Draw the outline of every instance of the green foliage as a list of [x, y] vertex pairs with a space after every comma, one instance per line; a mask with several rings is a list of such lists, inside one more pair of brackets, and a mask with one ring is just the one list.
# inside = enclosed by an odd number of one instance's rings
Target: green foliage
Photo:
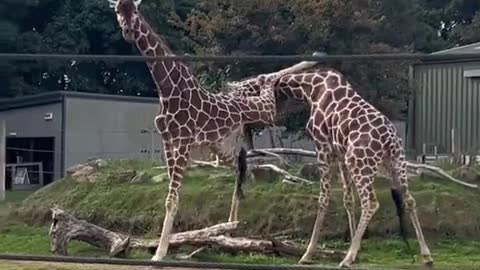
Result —
[[[36, 192], [25, 200], [20, 207], [13, 209], [12, 220], [17, 217], [31, 224], [44, 225], [50, 223], [49, 207], [57, 204], [81, 218], [111, 229], [130, 233], [155, 235], [159, 232], [164, 213], [164, 201], [168, 188], [168, 182], [155, 183], [147, 180], [140, 183], [129, 183], [134, 176], [133, 172], [143, 172], [151, 178], [165, 171], [138, 161], [116, 161], [99, 171], [96, 183], [76, 183], [73, 179], [67, 178]], [[265, 235], [289, 229], [296, 230], [295, 236], [308, 239], [315, 217], [317, 202], [318, 186], [300, 187], [283, 184], [279, 182], [257, 181], [256, 183], [248, 182], [245, 188], [246, 199], [241, 202], [240, 213], [243, 223], [238, 232], [247, 235]], [[418, 209], [422, 224], [428, 237], [455, 237], [459, 239], [478, 237], [480, 218], [476, 210], [479, 206], [476, 193], [452, 183], [438, 179], [414, 179], [411, 183], [411, 189], [417, 201]], [[175, 221], [175, 230], [182, 231], [209, 226], [224, 221], [228, 216], [234, 181], [232, 172], [221, 169], [207, 168], [190, 168], [187, 172], [181, 193], [180, 208]], [[381, 207], [369, 227], [370, 236], [389, 237], [395, 234], [397, 226], [394, 206], [390, 195], [389, 182], [384, 179], [378, 179], [375, 184]], [[331, 203], [323, 235], [329, 239], [342, 237], [346, 228], [346, 217], [343, 207], [341, 185], [334, 180]]]
[[[370, 0], [295, 0], [275, 1], [253, 0], [238, 1], [224, 0], [144, 0], [141, 7], [142, 11], [153, 26], [167, 41], [175, 52], [201, 55], [208, 54], [308, 54], [314, 51], [322, 51], [332, 54], [394, 53], [401, 52], [430, 52], [468, 43], [480, 41], [480, 3], [476, 0]], [[6, 0], [0, 3], [0, 51], [24, 53], [137, 54], [137, 49], [123, 41], [114, 14], [105, 0], [54, 1]], [[128, 62], [122, 63], [55, 61], [0, 61], [0, 98], [60, 90], [96, 92], [128, 95], [155, 96], [154, 85], [145, 64]], [[408, 86], [408, 62], [372, 62], [361, 63], [333, 63], [328, 65], [344, 73], [360, 93], [388, 116], [395, 119], [403, 118], [406, 112], [406, 103], [411, 90]], [[214, 63], [195, 63], [191, 64], [203, 85], [215, 92], [220, 88], [225, 80], [236, 80], [252, 75], [276, 70], [284, 65], [272, 63], [241, 63], [228, 64]], [[288, 130], [303, 130], [305, 118], [300, 114], [286, 120]]]

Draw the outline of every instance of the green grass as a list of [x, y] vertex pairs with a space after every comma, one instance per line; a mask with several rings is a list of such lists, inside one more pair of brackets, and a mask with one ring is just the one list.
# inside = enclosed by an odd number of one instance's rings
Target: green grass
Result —
[[[356, 267], [389, 267], [412, 268], [418, 267], [421, 261], [416, 257], [419, 253], [416, 241], [409, 240], [412, 250], [410, 254], [405, 245], [401, 240], [369, 239], [363, 242]], [[24, 225], [17, 225], [9, 228], [0, 230], [0, 254], [52, 255], [49, 250], [48, 227], [31, 227]], [[480, 242], [464, 240], [445, 240], [441, 241], [428, 241], [432, 251], [436, 266], [442, 268], [480, 269]], [[230, 263], [261, 264], [295, 264], [299, 258], [289, 258], [249, 254], [241, 254], [232, 255], [211, 251], [206, 251], [198, 255], [194, 260], [199, 261]], [[73, 256], [98, 257], [108, 257], [107, 252], [83, 243], [73, 241], [69, 246], [69, 255]], [[328, 249], [348, 250], [348, 243], [336, 241], [326, 241], [325, 244]], [[133, 252], [129, 258], [140, 259], [148, 259], [152, 256], [143, 252]], [[318, 264], [335, 266], [339, 262], [332, 260], [317, 260]], [[0, 261], [0, 270], [3, 265]]]
[[[50, 219], [49, 207], [57, 204], [78, 217], [111, 229], [150, 237], [158, 235], [163, 217], [168, 182], [154, 183], [148, 179], [165, 172], [152, 166], [159, 165], [135, 161], [116, 161], [99, 171], [96, 183], [78, 183], [69, 178], [57, 182], [27, 197], [28, 192], [15, 192], [8, 195], [8, 203], [0, 204], [0, 253], [49, 255], [48, 226]], [[442, 179], [424, 179], [414, 178], [410, 185], [417, 202], [420, 219], [437, 266], [462, 268], [475, 267], [480, 269], [480, 244], [474, 240], [480, 240], [480, 200], [477, 193]], [[298, 187], [270, 181], [248, 182], [245, 188], [246, 199], [240, 203], [240, 218], [243, 222], [237, 232], [240, 235], [266, 235], [288, 229], [296, 230], [291, 236], [297, 239], [309, 239], [316, 212], [318, 187]], [[232, 172], [211, 168], [192, 169], [187, 170], [180, 198], [180, 207], [174, 226], [176, 231], [195, 229], [225, 221], [228, 216], [234, 181]], [[397, 222], [388, 184], [384, 179], [378, 179], [375, 185], [381, 206], [369, 227], [369, 236], [363, 243], [358, 266], [417, 267], [418, 246], [414, 240], [410, 243], [414, 250], [412, 254], [408, 253], [403, 242], [396, 239]], [[346, 250], [349, 244], [337, 241], [344, 233], [347, 222], [343, 207], [340, 185], [335, 183], [324, 231], [327, 248]], [[246, 254], [233, 255], [210, 251], [200, 253], [195, 260], [215, 262], [227, 262], [265, 264], [294, 264], [299, 258], [284, 258]], [[106, 252], [82, 243], [74, 242], [69, 247], [70, 256], [107, 256]], [[136, 172], [145, 172], [147, 181], [140, 183], [128, 182]], [[129, 257], [147, 259], [152, 255], [142, 252], [133, 252]], [[318, 261], [323, 264], [336, 265], [339, 261]], [[414, 231], [409, 230], [410, 237], [414, 237]]]

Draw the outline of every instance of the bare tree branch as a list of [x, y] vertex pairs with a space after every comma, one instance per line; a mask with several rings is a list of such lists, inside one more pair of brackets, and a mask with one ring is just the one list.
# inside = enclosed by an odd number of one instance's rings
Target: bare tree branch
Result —
[[303, 178], [292, 175], [286, 171], [272, 164], [263, 164], [261, 165], [257, 165], [254, 167], [259, 168], [268, 168], [278, 173], [283, 175], [285, 178], [283, 182], [291, 184], [304, 184], [311, 185], [315, 183], [313, 182]]

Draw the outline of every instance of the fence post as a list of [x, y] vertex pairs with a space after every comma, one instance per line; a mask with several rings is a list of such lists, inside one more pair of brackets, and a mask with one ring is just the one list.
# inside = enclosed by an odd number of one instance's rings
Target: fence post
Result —
[[6, 122], [7, 121], [3, 120], [0, 125], [0, 201], [5, 201], [6, 197]]

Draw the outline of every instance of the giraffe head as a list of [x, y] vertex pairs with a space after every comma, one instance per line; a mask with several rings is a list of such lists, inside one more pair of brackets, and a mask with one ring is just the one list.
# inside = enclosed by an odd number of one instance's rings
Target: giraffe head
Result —
[[135, 31], [140, 31], [137, 22], [139, 18], [138, 8], [142, 0], [108, 0], [110, 7], [114, 9], [117, 15], [117, 19], [120, 26], [122, 30], [122, 34], [125, 40], [131, 43], [135, 41]]

